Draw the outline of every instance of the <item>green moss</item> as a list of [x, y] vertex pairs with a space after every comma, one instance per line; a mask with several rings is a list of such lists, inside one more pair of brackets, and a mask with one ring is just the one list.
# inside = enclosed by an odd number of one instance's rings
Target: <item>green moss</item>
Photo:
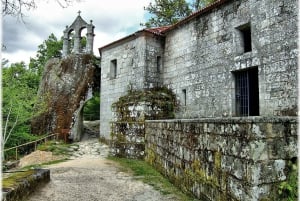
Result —
[[216, 151], [215, 153], [214, 151], [214, 161], [215, 169], [220, 170], [221, 166], [221, 152]]
[[[133, 134], [135, 136], [140, 137], [144, 137], [144, 121], [150, 119], [167, 119], [174, 118], [174, 113], [177, 107], [176, 97], [174, 93], [170, 90], [165, 87], [159, 87], [161, 88], [156, 88], [140, 90], [132, 90], [130, 89], [126, 95], [119, 98], [118, 101], [112, 104], [112, 112], [113, 110], [118, 121], [111, 124], [111, 138], [113, 146], [123, 145], [129, 143], [136, 143], [134, 142], [128, 142], [126, 137], [127, 133]], [[131, 112], [130, 107], [134, 107], [138, 106], [146, 107], [146, 112], [143, 109], [136, 111], [136, 115], [132, 115], [132, 110]], [[151, 164], [158, 163], [152, 154], [148, 160]], [[144, 151], [140, 145], [141, 151]], [[126, 155], [125, 153], [120, 155]]]
[[152, 186], [163, 194], [171, 194], [176, 195], [177, 198], [183, 201], [190, 201], [194, 200], [194, 198], [183, 193], [177, 188], [171, 184], [171, 183], [152, 167], [144, 161], [140, 160], [126, 159], [123, 158], [109, 157], [109, 159], [118, 162], [122, 167], [122, 171], [126, 171], [132, 173], [138, 179]]
[[5, 178], [2, 179], [2, 188], [13, 188], [17, 186], [19, 182], [27, 178], [32, 175], [33, 175], [34, 171], [35, 170], [26, 170], [28, 171], [21, 172], [17, 172], [10, 175], [9, 177]]
[[22, 170], [26, 171], [24, 170], [37, 169], [42, 168], [42, 167], [54, 164], [56, 164], [70, 160], [66, 158], [63, 159], [55, 160], [44, 163], [31, 165], [23, 167], [22, 167], [21, 171]]
[[147, 151], [146, 157], [147, 155], [146, 162], [147, 162], [151, 165], [154, 165], [155, 163], [155, 158], [156, 160], [155, 154], [153, 150], [153, 146], [152, 148], [148, 148]]
[[174, 118], [174, 112], [177, 107], [176, 97], [174, 93], [170, 90], [165, 87], [161, 87], [159, 88], [155, 88], [146, 90], [142, 90], [128, 91], [127, 95], [120, 97], [118, 101], [112, 104], [112, 108], [117, 114], [119, 121], [136, 121], [136, 119], [131, 119], [130, 116], [129, 106], [135, 106], [144, 103], [150, 106], [154, 110], [156, 110], [156, 113], [150, 114], [153, 116], [145, 116], [145, 119], [155, 119], [170, 118]]
[[43, 144], [38, 146], [37, 149], [43, 151], [49, 151], [53, 153], [55, 155], [67, 155], [67, 156], [72, 154], [73, 150], [69, 149], [71, 148], [69, 147], [80, 146], [76, 144], [67, 144], [62, 141], [47, 141], [47, 142]]

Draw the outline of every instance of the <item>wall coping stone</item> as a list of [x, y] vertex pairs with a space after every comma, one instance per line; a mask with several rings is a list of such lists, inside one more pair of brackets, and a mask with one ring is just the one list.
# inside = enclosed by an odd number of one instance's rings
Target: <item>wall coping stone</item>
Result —
[[42, 183], [46, 183], [50, 181], [50, 169], [34, 169], [34, 170], [33, 174], [18, 180], [15, 187], [10, 187], [6, 189], [2, 189], [2, 201], [20, 201], [27, 197], [39, 187]]
[[152, 123], [164, 122], [168, 123], [175, 122], [197, 123], [282, 123], [287, 122], [294, 123], [298, 123], [298, 117], [290, 116], [270, 117], [266, 117], [254, 116], [252, 117], [224, 117], [208, 118], [188, 119], [172, 119], [152, 120], [145, 120], [146, 123]]

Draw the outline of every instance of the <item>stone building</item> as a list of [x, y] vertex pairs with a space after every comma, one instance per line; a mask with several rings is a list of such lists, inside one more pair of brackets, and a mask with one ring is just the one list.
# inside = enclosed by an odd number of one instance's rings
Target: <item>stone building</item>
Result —
[[298, 4], [296, 0], [241, 0], [237, 1], [225, 0], [218, 0], [213, 4], [191, 15], [172, 26], [149, 29], [143, 29], [103, 47], [99, 48], [101, 59], [101, 104], [100, 108], [101, 124], [101, 134], [109, 138], [110, 128], [109, 122], [114, 120], [110, 106], [121, 96], [127, 93], [128, 89], [145, 89], [160, 86], [167, 86], [176, 94], [180, 105], [180, 110], [176, 112], [176, 118], [226, 117], [247, 116], [297, 116], [297, 110], [297, 26]]
[[280, 183], [288, 178], [289, 165], [297, 160], [297, 120], [298, 78], [297, 71], [298, 61], [297, 38], [298, 1], [294, 0], [219, 0], [171, 26], [149, 29], [143, 29], [99, 49], [101, 60], [101, 99], [100, 112], [101, 124], [100, 129], [101, 135], [110, 138], [111, 127], [110, 122], [117, 120], [111, 106], [122, 97], [123, 102], [129, 91], [141, 91], [164, 86], [173, 91], [179, 103], [179, 108], [175, 112], [175, 119], [155, 120], [146, 120], [143, 128], [145, 132], [145, 141], [141, 140], [145, 147], [145, 159], [180, 188], [191, 193], [201, 200], [213, 201], [218, 200], [279, 200], [277, 190]]

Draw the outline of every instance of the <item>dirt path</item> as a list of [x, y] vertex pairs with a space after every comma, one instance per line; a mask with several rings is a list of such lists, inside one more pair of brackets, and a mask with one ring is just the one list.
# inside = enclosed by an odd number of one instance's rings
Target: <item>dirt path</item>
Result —
[[[42, 187], [32, 194], [28, 201], [175, 201], [179, 199], [171, 195], [163, 195], [159, 192], [155, 190], [150, 186], [134, 179], [130, 174], [121, 172], [117, 164], [111, 161], [107, 160], [103, 154], [93, 154], [88, 149], [96, 150], [97, 142], [95, 139], [82, 142], [86, 144], [80, 145], [81, 149], [85, 150], [81, 155], [74, 159], [58, 164], [48, 166], [51, 173], [51, 180], [49, 183]], [[108, 150], [104, 150], [102, 145], [102, 153]], [[89, 149], [89, 144], [94, 146]]]

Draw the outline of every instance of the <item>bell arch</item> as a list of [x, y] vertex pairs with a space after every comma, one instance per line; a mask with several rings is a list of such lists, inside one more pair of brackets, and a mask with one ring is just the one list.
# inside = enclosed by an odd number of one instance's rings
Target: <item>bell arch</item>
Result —
[[[72, 26], [66, 26], [66, 29], [64, 30], [63, 45], [63, 55], [64, 57], [70, 54], [70, 53], [79, 54], [83, 53], [88, 54], [93, 54], [93, 42], [95, 34], [94, 33], [94, 25], [92, 24], [92, 20], [90, 20], [90, 23], [85, 22], [81, 17], [80, 14], [81, 13], [79, 10], [77, 18], [75, 20], [71, 25]], [[84, 53], [82, 50], [81, 41], [82, 38], [81, 33], [83, 29], [86, 29], [86, 45]], [[71, 44], [70, 34], [74, 31], [74, 35], [73, 36], [74, 40], [73, 49], [72, 51], [70, 50]]]

